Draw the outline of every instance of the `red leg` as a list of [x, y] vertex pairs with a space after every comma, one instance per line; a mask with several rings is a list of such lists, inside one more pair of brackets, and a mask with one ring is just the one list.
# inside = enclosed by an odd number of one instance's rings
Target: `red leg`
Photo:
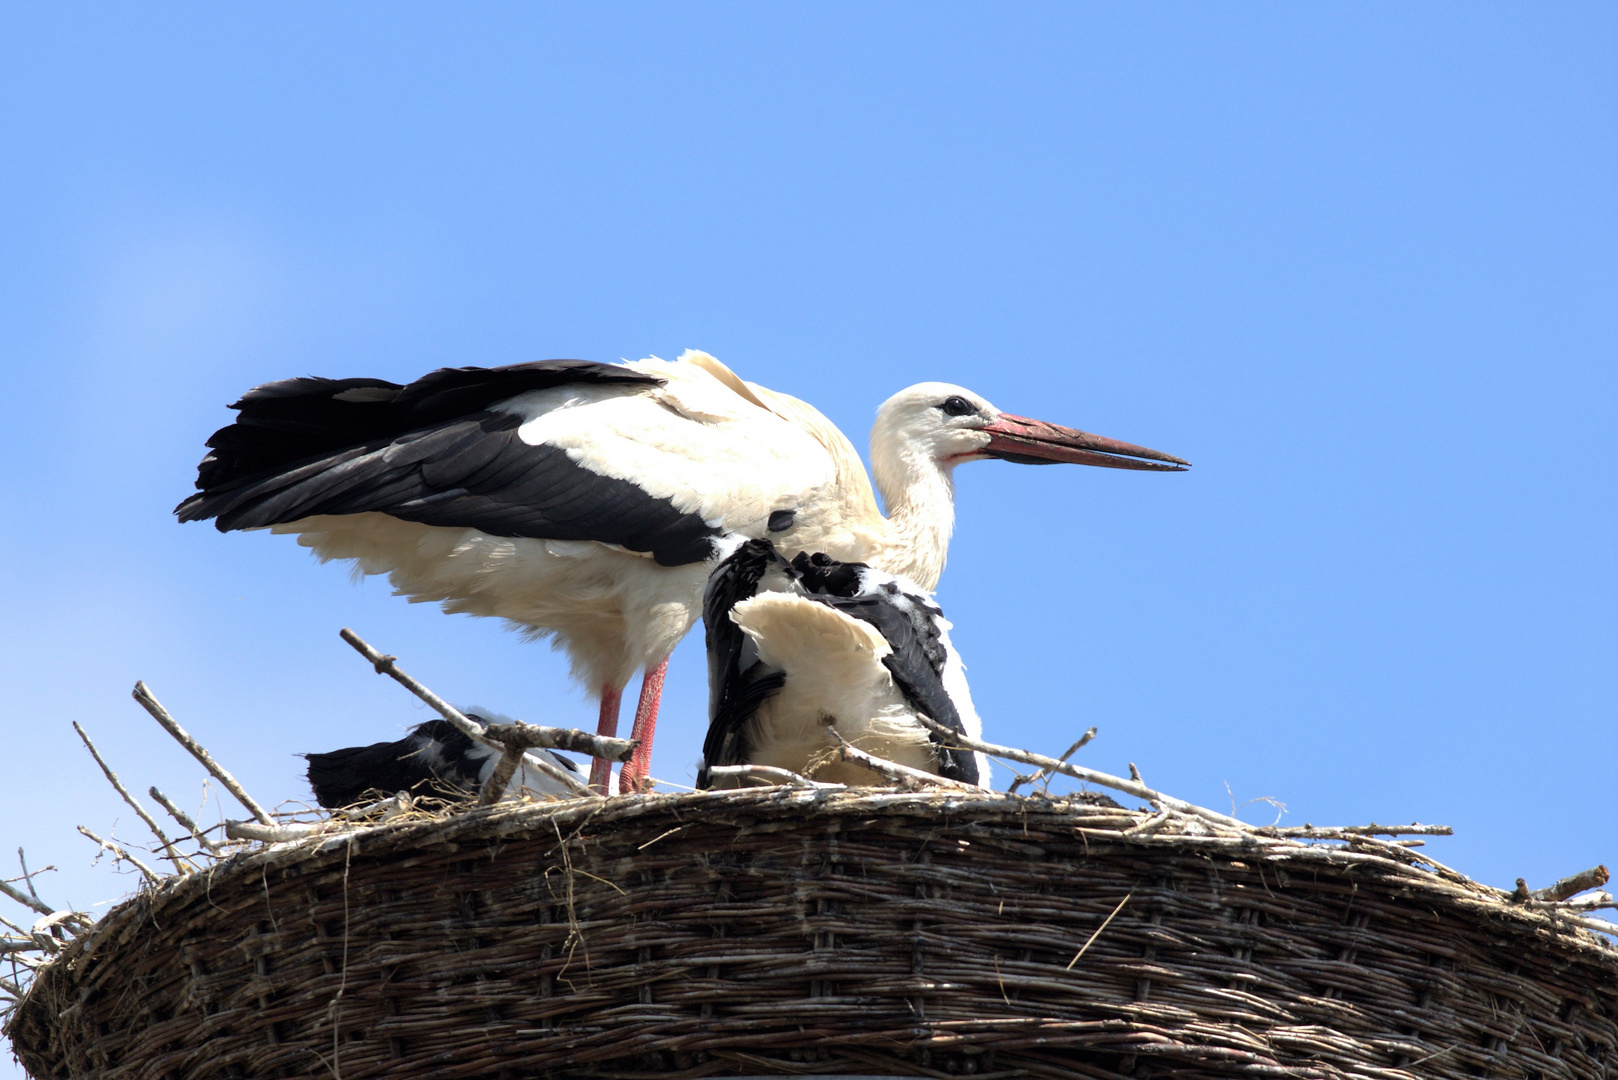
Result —
[[[604, 685], [601, 692], [600, 709], [597, 734], [607, 737], [616, 737], [622, 693], [621, 688]], [[589, 782], [590, 786], [603, 795], [607, 794], [611, 771], [611, 763], [604, 759], [596, 758], [592, 760]]]
[[637, 792], [643, 790], [648, 776], [655, 727], [668, 661], [666, 656], [660, 663], [645, 672], [631, 737], [640, 741], [631, 759], [620, 772], [620, 790], [624, 792]]

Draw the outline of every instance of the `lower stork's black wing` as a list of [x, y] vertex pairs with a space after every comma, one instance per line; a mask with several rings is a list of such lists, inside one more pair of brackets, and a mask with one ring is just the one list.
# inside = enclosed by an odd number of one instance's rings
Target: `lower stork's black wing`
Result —
[[762, 666], [753, 643], [729, 616], [735, 605], [756, 595], [761, 580], [772, 564], [779, 561], [769, 540], [749, 540], [718, 565], [710, 577], [705, 596], [703, 617], [709, 669], [710, 723], [704, 742], [703, 759], [697, 782], [698, 789], [710, 787], [709, 766], [747, 763], [753, 751], [746, 738], [746, 726], [760, 706], [784, 685], [785, 673]]

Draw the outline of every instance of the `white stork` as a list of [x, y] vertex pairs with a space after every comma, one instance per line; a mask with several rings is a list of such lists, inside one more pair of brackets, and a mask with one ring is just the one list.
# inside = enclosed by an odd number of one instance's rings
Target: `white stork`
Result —
[[[633, 734], [641, 743], [620, 790], [638, 788], [645, 779], [667, 657], [698, 617], [716, 536], [770, 537], [784, 553], [812, 551], [898, 573], [931, 590], [943, 568], [953, 524], [953, 468], [962, 462], [996, 457], [1022, 463], [1064, 462], [1175, 472], [1189, 464], [1162, 452], [1008, 414], [962, 387], [928, 382], [899, 392], [880, 407], [872, 434], [870, 461], [888, 513], [884, 518], [854, 447], [824, 416], [803, 401], [743, 381], [706, 353], [688, 352], [673, 363], [654, 358], [617, 365], [557, 359], [496, 368], [443, 368], [405, 386], [376, 379], [293, 379], [259, 386], [235, 403], [237, 420], [210, 437], [194, 494], [175, 509], [181, 521], [213, 519], [220, 531], [266, 527], [295, 535], [322, 560], [350, 559], [361, 574], [387, 573], [396, 592], [414, 601], [438, 601], [449, 612], [501, 617], [533, 638], [550, 638], [568, 653], [575, 676], [600, 694], [600, 733], [616, 735], [621, 692], [636, 669], [645, 671]], [[597, 760], [590, 781], [605, 792], [609, 765]]]
[[828, 782], [868, 784], [881, 779], [864, 765], [838, 759], [839, 738], [877, 757], [965, 783], [988, 785], [988, 762], [982, 755], [951, 748], [916, 720], [919, 715], [974, 738], [981, 738], [981, 722], [971, 701], [961, 662], [949, 639], [949, 624], [929, 593], [904, 578], [865, 566], [801, 552], [788, 563], [767, 540], [748, 540], [716, 566], [705, 594], [704, 617], [710, 680], [710, 718], [698, 788], [739, 786], [731, 779], [713, 777], [710, 766], [751, 764], [781, 768]]
[[[477, 742], [447, 720], [437, 719], [416, 725], [405, 739], [304, 755], [308, 763], [307, 778], [319, 804], [328, 808], [346, 807], [364, 800], [368, 796], [384, 798], [401, 791], [450, 799], [477, 794], [498, 766], [501, 756], [495, 749]], [[572, 795], [561, 783], [521, 763], [501, 796], [522, 792], [566, 796]], [[465, 711], [467, 716], [485, 725], [513, 723], [510, 719], [482, 709]], [[559, 767], [575, 773], [579, 770], [570, 759], [548, 749], [530, 750]]]

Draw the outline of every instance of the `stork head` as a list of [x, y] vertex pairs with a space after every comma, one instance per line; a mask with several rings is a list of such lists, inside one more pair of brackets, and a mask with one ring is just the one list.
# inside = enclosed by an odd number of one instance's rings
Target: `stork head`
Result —
[[872, 436], [873, 464], [881, 471], [880, 459], [904, 461], [914, 469], [918, 458], [929, 459], [945, 473], [962, 462], [995, 458], [1023, 464], [1071, 463], [1152, 471], [1183, 471], [1190, 463], [1172, 455], [1071, 428], [1001, 412], [981, 396], [957, 385], [933, 382], [914, 385], [894, 395], [879, 408]]

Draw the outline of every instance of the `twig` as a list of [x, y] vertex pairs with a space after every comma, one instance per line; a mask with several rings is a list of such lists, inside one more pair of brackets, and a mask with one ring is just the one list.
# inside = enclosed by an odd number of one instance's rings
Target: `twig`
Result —
[[282, 825], [232, 820], [226, 820], [225, 825], [226, 836], [231, 839], [260, 841], [271, 843], [304, 839], [322, 832], [326, 822], [296, 823]]
[[[348, 628], [340, 630], [341, 637], [372, 664], [378, 674], [388, 675], [436, 711], [446, 720], [477, 742], [503, 752], [505, 747], [485, 736], [483, 725], [466, 716], [397, 666], [397, 657], [381, 653]], [[525, 754], [524, 760], [538, 771], [556, 780], [580, 797], [602, 797], [600, 794], [557, 767], [532, 754]]]
[[156, 884], [162, 879], [150, 868], [130, 854], [118, 844], [104, 839], [82, 826], [77, 826], [78, 831], [96, 843], [103, 850], [111, 851], [115, 859], [120, 859], [128, 862], [139, 870], [149, 882]]
[[209, 839], [194, 821], [171, 801], [157, 787], [153, 786], [149, 788], [149, 793], [209, 854], [217, 856], [221, 854], [221, 849]]
[[482, 739], [490, 744], [504, 747], [501, 760], [480, 793], [479, 802], [483, 806], [495, 803], [503, 796], [515, 773], [520, 762], [525, 762], [563, 785], [576, 794], [595, 793], [587, 785], [573, 777], [564, 770], [536, 754], [527, 754], [530, 749], [564, 749], [611, 761], [628, 762], [638, 744], [638, 740], [623, 740], [590, 734], [580, 730], [531, 725], [520, 722], [493, 725], [483, 728]]
[[44, 948], [58, 949], [57, 940], [63, 940], [64, 933], [72, 933], [71, 924], [78, 923], [81, 930], [92, 925], [92, 921], [86, 913], [69, 910], [65, 910], [42, 917], [34, 923], [27, 934]]
[[751, 778], [763, 780], [770, 784], [807, 788], [830, 789], [842, 789], [845, 785], [819, 782], [787, 769], [753, 764], [727, 766], [712, 766], [708, 768], [709, 777], [745, 779]]
[[1146, 820], [1119, 833], [1124, 837], [1148, 835], [1156, 832], [1166, 825], [1172, 818], [1172, 813], [1165, 809], [1158, 812]]
[[921, 724], [960, 747], [998, 757], [1033, 765], [1090, 783], [1116, 790], [1151, 803], [1225, 827], [1249, 834], [1257, 834], [1257, 828], [1241, 821], [1156, 791], [1139, 782], [1088, 769], [1032, 752], [998, 745], [971, 738], [937, 723], [926, 716], [917, 715]]
[[152, 817], [124, 786], [115, 773], [99, 753], [89, 736], [77, 722], [73, 721], [72, 726], [114, 789], [156, 836], [167, 858], [179, 873], [185, 873], [187, 868], [166, 835]]
[[414, 809], [414, 800], [408, 792], [401, 791], [390, 797], [364, 806], [337, 811], [344, 816], [352, 820], [371, 816], [381, 812], [385, 821]]
[[873, 770], [905, 787], [928, 786], [944, 787], [961, 790], [980, 790], [974, 785], [968, 785], [875, 756], [857, 748], [832, 727], [832, 732], [840, 742], [839, 752], [842, 760], [857, 763]]
[[[1057, 760], [1065, 762], [1075, 753], [1094, 739], [1098, 732], [1097, 726], [1090, 726], [1080, 738], [1061, 755]], [[1040, 767], [1035, 773], [1026, 775], [1019, 774], [1016, 780], [1008, 787], [1008, 794], [1014, 794], [1023, 783], [1032, 784], [1049, 775], [1049, 770]]]
[[1599, 890], [1588, 895], [1559, 901], [1535, 901], [1536, 906], [1542, 904], [1564, 911], [1587, 911], [1608, 908], [1618, 908], [1618, 903], [1610, 893]]
[[16, 953], [43, 951], [38, 943], [30, 939], [22, 939], [0, 938], [0, 954], [8, 955]]
[[[20, 868], [22, 872], [22, 878], [29, 893], [36, 901], [40, 899], [37, 892], [32, 883], [32, 875], [27, 866], [23, 847], [19, 846], [17, 850]], [[54, 866], [48, 866], [37, 873], [41, 873], [55, 869]]]
[[1064, 970], [1071, 970], [1132, 897], [1133, 893], [1131, 890], [1119, 903], [1112, 912], [1090, 936]]
[[261, 823], [274, 825], [273, 818], [249, 795], [239, 782], [212, 757], [206, 749], [184, 730], [155, 698], [143, 682], [137, 681], [132, 695], [153, 717], [158, 723], [188, 751]]
[[0, 881], [0, 892], [19, 903], [42, 915], [49, 915], [54, 914], [55, 910], [35, 897], [16, 889], [5, 881]]
[[569, 751], [617, 762], [629, 762], [640, 740], [616, 739], [589, 733], [579, 729], [534, 725], [517, 721], [512, 723], [489, 725], [482, 733], [488, 738], [499, 742], [509, 749], [514, 745], [522, 749], [551, 749]]
[[1317, 827], [1309, 824], [1292, 827], [1262, 827], [1258, 830], [1262, 835], [1279, 837], [1332, 839], [1350, 835], [1363, 836], [1448, 836], [1453, 835], [1452, 827], [1444, 825], [1432, 825], [1382, 826], [1374, 823], [1366, 826], [1339, 826]]
[[1561, 879], [1542, 889], [1531, 892], [1532, 899], [1544, 901], [1562, 901], [1579, 893], [1605, 885], [1611, 879], [1605, 864]]

